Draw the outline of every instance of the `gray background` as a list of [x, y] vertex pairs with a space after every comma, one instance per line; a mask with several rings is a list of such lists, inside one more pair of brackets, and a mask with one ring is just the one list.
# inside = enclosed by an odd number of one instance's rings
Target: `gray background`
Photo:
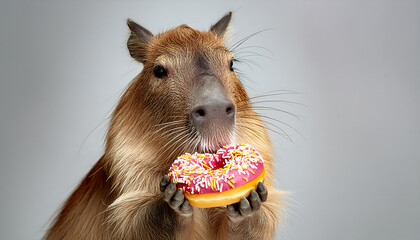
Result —
[[259, 66], [237, 65], [247, 78], [243, 80], [252, 96], [280, 89], [292, 90], [301, 93], [282, 95], [276, 98], [301, 103], [307, 106], [279, 103], [271, 105], [300, 115], [301, 120], [276, 112], [264, 112], [265, 116], [273, 117], [296, 128], [304, 137], [285, 125], [275, 123], [290, 135], [294, 143], [277, 134], [272, 134], [276, 150], [277, 186], [291, 192], [288, 202], [289, 208], [284, 229], [278, 232], [277, 239], [303, 240], [314, 239], [420, 239], [420, 140], [420, 3], [416, 1], [296, 1], [213, 1], [207, 4], [196, 1], [133, 1], [122, 3], [115, 1], [2, 1], [0, 5], [0, 209], [0, 239], [40, 239], [51, 217], [77, 184], [103, 152], [103, 140], [109, 116], [126, 85], [141, 70], [141, 66], [130, 58], [125, 46], [128, 33], [125, 23], [126, 17], [131, 17], [155, 33], [185, 23], [193, 27], [205, 30], [229, 10], [234, 10], [232, 43], [261, 29], [272, 29], [255, 36], [242, 46], [263, 46], [272, 52], [259, 48], [246, 49], [268, 57], [244, 53], [249, 60], [257, 62]]

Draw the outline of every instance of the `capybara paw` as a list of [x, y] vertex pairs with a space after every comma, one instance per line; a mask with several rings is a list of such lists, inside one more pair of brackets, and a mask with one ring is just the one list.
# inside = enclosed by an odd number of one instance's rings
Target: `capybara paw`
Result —
[[232, 221], [236, 221], [240, 220], [244, 217], [250, 216], [254, 213], [252, 212], [258, 211], [261, 207], [261, 203], [266, 201], [267, 200], [268, 192], [266, 188], [261, 181], [260, 183], [259, 181], [256, 191], [254, 190], [253, 189], [247, 199], [246, 197], [241, 198], [240, 202], [233, 204], [227, 206], [227, 213], [229, 217]]
[[172, 182], [170, 182], [169, 178], [166, 174], [162, 179], [160, 185], [160, 190], [164, 193], [163, 200], [168, 203], [170, 207], [180, 214], [184, 216], [191, 216], [192, 214], [192, 208], [187, 199], [185, 199], [182, 189], [176, 189], [176, 183]]

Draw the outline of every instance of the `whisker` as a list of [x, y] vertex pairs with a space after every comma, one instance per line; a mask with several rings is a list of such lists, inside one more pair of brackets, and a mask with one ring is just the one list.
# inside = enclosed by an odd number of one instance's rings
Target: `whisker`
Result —
[[165, 135], [166, 137], [169, 136], [165, 134], [173, 135], [172, 134], [174, 133], [172, 132], [177, 132], [179, 130], [186, 129], [186, 127], [184, 126], [180, 126], [173, 128], [164, 130], [164, 131], [162, 130], [164, 129], [159, 129], [159, 130], [155, 132], [157, 133], [162, 131], [164, 132], [162, 132], [162, 135]]
[[258, 110], [268, 110], [275, 111], [287, 114], [287, 115], [291, 116], [296, 119], [299, 120], [301, 120], [299, 115], [297, 115], [288, 111], [279, 109], [278, 108], [270, 107], [256, 106], [252, 106], [253, 109]]
[[[255, 64], [254, 65], [261, 68], [262, 67], [258, 65], [255, 61], [244, 59], [235, 59], [235, 62], [239, 62], [238, 63], [246, 65], [249, 69], [253, 70], [253, 68], [251, 64]], [[234, 68], [234, 69], [237, 74], [238, 70], [235, 66]]]
[[[262, 118], [264, 118], [272, 120], [284, 125], [292, 129], [302, 137], [305, 138], [298, 130], [289, 124], [286, 123], [277, 119], [262, 115], [259, 116]], [[273, 123], [271, 123], [267, 121], [263, 120], [264, 122], [272, 124]], [[274, 123], [273, 125], [275, 126]]]
[[306, 108], [308, 107], [304, 104], [293, 101], [285, 100], [274, 99], [272, 100], [265, 100], [253, 101], [249, 102], [254, 105], [255, 104], [263, 103], [267, 103], [278, 102], [291, 104], [298, 105], [303, 107], [307, 107]]
[[[275, 130], [270, 128], [270, 127], [259, 124], [254, 121], [245, 121], [245, 122], [253, 124], [262, 128], [264, 128], [280, 135], [281, 136], [287, 136], [287, 139], [293, 142], [293, 141], [288, 133], [284, 130], [274, 124], [267, 121], [262, 120], [264, 123], [270, 125], [274, 127], [283, 133], [283, 134], [280, 133]], [[243, 118], [245, 119], [254, 120], [258, 120], [255, 118]]]
[[[189, 134], [185, 134], [187, 132], [180, 132], [182, 133], [173, 138], [164, 145], [166, 146], [161, 147], [160, 150], [161, 154], [156, 157], [159, 159], [165, 155], [172, 147], [181, 141], [187, 138], [188, 138]], [[184, 135], [180, 137], [178, 136], [182, 135], [183, 133]], [[172, 151], [171, 154], [173, 154], [174, 151]], [[166, 155], [169, 157], [172, 155], [168, 155]], [[181, 146], [180, 144], [177, 148], [180, 146]], [[169, 143], [169, 147], [168, 145]]]
[[[191, 134], [189, 134], [183, 137], [186, 139], [174, 149], [171, 152], [168, 156], [171, 156], [178, 151], [179, 148], [180, 150], [180, 146], [182, 148], [186, 142], [190, 140]], [[172, 145], [174, 145], [180, 141], [177, 141], [177, 142]], [[183, 139], [182, 137], [181, 139]]]
[[256, 35], [269, 30], [273, 30], [271, 29], [264, 29], [262, 30], [261, 30], [245, 37], [240, 40], [232, 46], [230, 47], [232, 52], [236, 50], [235, 49], [241, 45], [248, 40]]
[[244, 79], [250, 82], [254, 83], [254, 81], [246, 76], [243, 72], [235, 70], [235, 71], [237, 75], [239, 80], [244, 87], [249, 88], [249, 87], [246, 83], [245, 85], [245, 81], [241, 80]]
[[197, 137], [196, 134], [192, 133], [191, 134], [191, 138], [190, 138], [188, 143], [185, 145], [183, 153], [184, 152], [188, 152], [190, 148], [191, 149], [192, 149], [193, 152], [195, 149], [196, 148], [192, 148], [194, 143], [195, 142]]
[[250, 45], [252, 46], [247, 46], [236, 49], [236, 52], [242, 52], [241, 50], [245, 49], [254, 48], [261, 49], [266, 51], [270, 53], [271, 53], [272, 56], [276, 55], [273, 53], [275, 52], [273, 52], [267, 48], [260, 46]]
[[[287, 133], [281, 133], [277, 131], [270, 128], [271, 127], [264, 126], [264, 130], [265, 129], [278, 135], [285, 138], [293, 143], [294, 143], [293, 141]], [[249, 126], [241, 124], [238, 124], [239, 127], [245, 128], [249, 130], [249, 133], [254, 133], [253, 135], [257, 137], [258, 138], [262, 136], [255, 133], [255, 129], [249, 127]], [[251, 124], [256, 124], [253, 122], [251, 122]]]
[[159, 131], [155, 131], [150, 134], [147, 134], [149, 135], [145, 137], [145, 140], [149, 140], [156, 137], [162, 136], [169, 137], [184, 130], [185, 130], [185, 128], [184, 126], [180, 126], [172, 129], [167, 129], [164, 131], [163, 132], [158, 130]]
[[293, 92], [280, 92], [276, 93], [274, 92], [270, 92], [268, 93], [267, 93], [251, 97], [249, 97], [249, 100], [260, 98], [276, 96], [288, 95], [293, 94], [299, 94], [301, 93]]
[[[270, 60], [274, 60], [274, 58], [270, 57], [267, 56], [256, 52], [248, 51], [241, 51], [243, 52], [239, 52], [235, 54], [235, 59], [246, 59], [248, 57], [260, 57], [265, 58]], [[247, 55], [244, 55], [245, 54]]]
[[234, 130], [238, 130], [238, 127], [247, 129], [248, 130], [250, 131], [245, 131], [245, 133], [249, 133], [253, 135], [254, 137], [259, 138], [261, 137], [256, 130], [251, 128], [245, 124], [237, 123], [238, 124], [234, 127], [237, 128]]
[[[172, 138], [162, 147], [160, 148], [162, 149], [167, 148], [168, 145], [172, 144], [171, 142], [175, 140], [179, 137], [186, 133], [188, 129], [180, 129], [176, 134], [177, 134], [176, 136]], [[173, 135], [174, 135], [174, 134], [170, 134]], [[170, 138], [170, 135], [169, 136]]]
[[241, 57], [243, 58], [238, 58], [237, 57], [236, 62], [243, 64], [245, 64], [252, 70], [254, 69], [252, 68], [251, 64], [261, 69], [263, 69], [260, 64], [259, 64], [255, 61], [247, 58]]
[[[240, 101], [236, 104], [240, 104], [245, 103], [245, 104], [250, 103], [255, 103], [255, 99], [270, 97], [282, 96], [284, 95], [295, 94], [299, 94], [301, 93], [291, 91], [289, 90], [279, 90], [275, 91], [272, 91], [258, 95], [250, 97], [249, 97], [246, 99]], [[288, 102], [293, 103], [292, 101], [288, 101], [280, 99], [274, 99], [271, 101], [275, 102], [279, 101], [280, 102]], [[270, 98], [269, 100], [257, 100], [259, 101], [263, 101], [270, 102]], [[305, 106], [305, 105], [294, 102], [299, 105]]]
[[174, 121], [166, 122], [154, 125], [157, 126], [162, 126], [174, 124], [178, 124], [183, 122], [185, 120], [176, 120]]

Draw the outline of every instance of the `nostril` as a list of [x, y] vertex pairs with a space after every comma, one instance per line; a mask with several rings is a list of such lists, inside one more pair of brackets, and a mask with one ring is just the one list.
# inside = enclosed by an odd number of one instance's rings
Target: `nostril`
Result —
[[202, 109], [198, 109], [200, 110], [197, 110], [198, 115], [203, 117], [204, 115], [205, 117], [205, 111]]
[[192, 119], [197, 123], [203, 124], [202, 123], [207, 120], [205, 119], [208, 118], [209, 113], [206, 108], [205, 106], [201, 106], [194, 108], [191, 114]]
[[199, 109], [195, 111], [195, 114], [198, 118], [198, 116], [203, 117], [206, 115], [205, 111], [203, 109]]
[[235, 110], [234, 106], [228, 106], [226, 109], [226, 114], [231, 117], [235, 114]]

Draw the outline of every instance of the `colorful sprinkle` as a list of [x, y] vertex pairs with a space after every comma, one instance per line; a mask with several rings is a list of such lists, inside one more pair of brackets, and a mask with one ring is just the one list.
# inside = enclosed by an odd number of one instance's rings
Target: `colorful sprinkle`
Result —
[[[176, 182], [178, 187], [180, 187], [186, 192], [192, 194], [197, 194], [213, 192], [222, 192], [230, 189], [235, 188], [235, 184], [242, 185], [256, 178], [263, 169], [263, 160], [260, 154], [248, 145], [244, 144], [233, 145], [225, 146], [217, 151], [217, 154], [201, 153], [190, 154], [186, 153], [176, 159], [170, 169], [168, 175], [172, 182]], [[249, 176], [250, 171], [254, 176]], [[234, 178], [235, 174], [240, 178]]]

